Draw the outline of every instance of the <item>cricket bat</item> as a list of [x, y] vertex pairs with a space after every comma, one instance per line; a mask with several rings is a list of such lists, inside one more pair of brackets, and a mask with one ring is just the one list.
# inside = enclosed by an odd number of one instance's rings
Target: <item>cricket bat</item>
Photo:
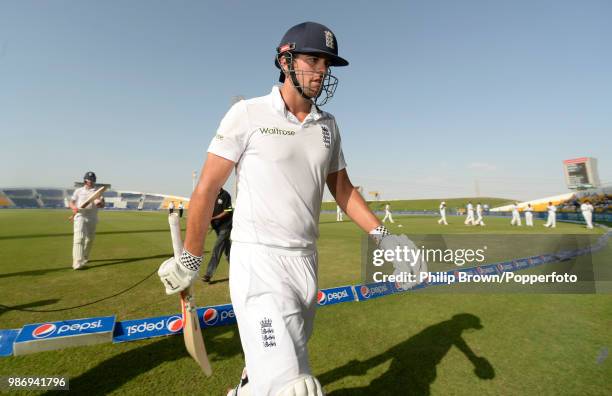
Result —
[[[84, 209], [94, 201], [100, 197], [106, 190], [108, 186], [103, 186], [99, 188], [87, 199], [87, 200], [80, 205], [79, 209]], [[74, 218], [75, 214], [74, 214], [69, 217], [69, 221], [70, 221]]]
[[[193, 286], [191, 286], [181, 292], [181, 304], [183, 319], [183, 332], [185, 345], [188, 352], [191, 356], [199, 365], [205, 374], [209, 377], [212, 373], [212, 369], [207, 354], [197, 312], [197, 307], [193, 295]], [[179, 217], [177, 213], [173, 213], [168, 216], [171, 233], [172, 243], [175, 260], [178, 261], [182, 253], [183, 247], [181, 236], [180, 221]]]

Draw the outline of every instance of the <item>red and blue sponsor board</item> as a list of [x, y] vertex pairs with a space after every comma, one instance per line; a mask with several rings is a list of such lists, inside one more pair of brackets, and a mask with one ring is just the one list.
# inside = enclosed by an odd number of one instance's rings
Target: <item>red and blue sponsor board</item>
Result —
[[520, 259], [514, 260], [514, 267], [515, 271], [522, 270], [529, 268], [531, 266], [528, 258], [524, 258]]
[[508, 262], [497, 263], [496, 265], [497, 269], [500, 274], [504, 272], [510, 272], [514, 271], [514, 265], [512, 261], [508, 261]]
[[100, 317], [41, 323], [31, 324], [25, 325], [15, 340], [15, 344], [23, 342], [29, 342], [38, 340], [77, 336], [94, 334], [112, 332], [115, 325], [115, 316], [109, 316], [105, 317]]
[[476, 272], [480, 275], [494, 275], [499, 274], [496, 264], [491, 264], [487, 265], [484, 265], [476, 268]]
[[320, 306], [330, 305], [344, 302], [355, 301], [356, 299], [352, 285], [339, 287], [319, 290], [317, 297], [317, 304]]
[[182, 315], [168, 315], [142, 319], [128, 320], [117, 323], [113, 337], [113, 342], [123, 342], [164, 336], [182, 333], [183, 325]]
[[220, 305], [200, 308], [197, 310], [201, 328], [220, 326], [235, 324], [236, 323], [236, 319], [232, 304], [224, 304]]
[[382, 282], [380, 283], [373, 283], [362, 285], [356, 285], [354, 288], [359, 302], [366, 300], [380, 297], [395, 293], [395, 286], [390, 282]]
[[13, 355], [13, 344], [19, 333], [21, 329], [8, 329], [4, 330], [0, 330], [0, 356], [5, 357]]

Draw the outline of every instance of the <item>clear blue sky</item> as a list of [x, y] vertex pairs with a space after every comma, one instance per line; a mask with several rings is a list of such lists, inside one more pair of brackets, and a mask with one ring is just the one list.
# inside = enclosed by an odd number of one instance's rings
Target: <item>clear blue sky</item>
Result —
[[335, 115], [340, 125], [349, 172], [354, 183], [382, 193], [383, 198], [410, 198], [474, 196], [476, 181], [481, 195], [527, 199], [565, 192], [561, 160], [588, 155], [598, 158], [601, 180], [612, 182], [612, 1], [408, 1], [386, 2], [360, 1], [259, 2], [219, 1], [0, 1], [0, 186], [69, 186], [90, 169], [118, 189], [190, 195], [192, 170], [200, 169], [209, 142], [235, 94], [251, 97], [267, 94], [279, 75], [273, 64], [274, 50], [285, 30], [308, 19], [328, 25], [337, 35], [341, 55], [351, 62], [350, 67], [333, 69], [340, 82], [337, 94], [325, 108]]

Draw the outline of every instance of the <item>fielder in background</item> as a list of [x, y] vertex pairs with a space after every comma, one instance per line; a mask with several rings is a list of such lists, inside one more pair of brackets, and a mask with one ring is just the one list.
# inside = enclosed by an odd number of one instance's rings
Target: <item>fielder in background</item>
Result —
[[483, 214], [483, 208], [480, 202], [478, 204], [477, 202], [476, 212], [477, 216], [475, 224], [477, 225], [484, 226], [485, 226], [485, 222], [484, 224], [483, 219], [482, 212]]
[[524, 210], [525, 214], [525, 218], [526, 226], [533, 226], [533, 209], [531, 205], [532, 204], [528, 204], [526, 208]]
[[184, 205], [182, 201], [180, 201], [178, 206], [179, 212], [179, 217], [182, 218], [184, 210]]
[[515, 202], [512, 206], [512, 216], [511, 225], [522, 226], [521, 219], [519, 211], [518, 202]]
[[438, 220], [438, 224], [448, 225], [446, 218], [446, 206], [445, 201], [442, 201], [439, 207], [439, 210], [441, 218]]
[[[390, 235], [352, 184], [347, 173], [338, 126], [333, 115], [320, 109], [333, 95], [338, 81], [331, 73], [331, 66], [347, 66], [348, 62], [339, 56], [336, 37], [329, 28], [315, 22], [304, 22], [289, 29], [276, 49], [275, 65], [280, 69], [280, 86], [274, 86], [269, 95], [236, 102], [223, 119], [210, 145], [200, 179], [192, 195], [183, 253], [179, 259], [170, 258], [163, 263], [158, 273], [169, 294], [177, 293], [191, 284], [201, 264], [206, 232], [218, 193], [232, 172], [236, 170], [237, 192], [233, 221], [230, 278], [230, 295], [237, 321], [246, 367], [239, 385], [228, 393], [233, 396], [323, 396], [320, 383], [310, 372], [307, 344], [313, 329], [318, 290], [318, 256], [316, 245], [322, 198], [326, 184], [340, 208], [384, 250], [418, 250], [406, 236]], [[422, 257], [417, 260], [391, 260], [395, 270], [416, 278], [428, 268]]]
[[84, 185], [73, 192], [69, 205], [74, 214], [73, 223], [73, 260], [72, 269], [77, 270], [82, 269], [87, 263], [93, 245], [98, 219], [98, 209], [105, 207], [105, 202], [102, 196], [84, 208], [80, 208], [92, 195], [95, 191], [96, 176], [94, 172], [89, 171], [84, 176]]
[[387, 219], [392, 223], [394, 223], [394, 221], [392, 217], [392, 214], [390, 209], [390, 205], [387, 203], [385, 206], [385, 215], [382, 221], [384, 223], [385, 223]]
[[338, 204], [337, 207], [337, 216], [336, 221], [338, 222], [342, 222], [343, 220], [343, 212], [340, 206]]
[[168, 210], [169, 214], [172, 214], [173, 213], [175, 208], [174, 201], [171, 201], [169, 205], [168, 206]]
[[549, 202], [548, 205], [547, 209], [548, 213], [548, 216], [546, 224], [544, 224], [544, 227], [556, 228], [556, 206], [551, 202]]
[[586, 228], [591, 229], [593, 229], [592, 218], [593, 211], [594, 209], [590, 201], [587, 200], [583, 203], [582, 203], [580, 208], [586, 223]]
[[230, 237], [232, 226], [233, 210], [231, 200], [231, 195], [225, 190], [221, 188], [216, 200], [211, 219], [211, 226], [217, 235], [217, 239], [213, 248], [211, 258], [208, 264], [206, 273], [202, 279], [205, 282], [210, 282], [218, 266], [222, 255], [225, 254], [228, 264], [230, 260], [231, 241]]
[[470, 200], [467, 205], [467, 214], [466, 218], [464, 222], [465, 225], [475, 225], [474, 213], [474, 209], [472, 204]]

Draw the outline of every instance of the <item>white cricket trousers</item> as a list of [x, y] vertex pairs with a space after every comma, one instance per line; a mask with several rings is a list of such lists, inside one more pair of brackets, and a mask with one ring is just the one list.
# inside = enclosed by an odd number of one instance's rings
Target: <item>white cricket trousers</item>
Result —
[[521, 226], [521, 218], [519, 213], [513, 213], [512, 216], [511, 225], [516, 225]]
[[441, 224], [448, 225], [446, 218], [446, 216], [445, 212], [440, 212], [441, 217], [438, 221], [438, 224]]
[[549, 212], [548, 214], [547, 223], [543, 226], [548, 227], [555, 228], [556, 226], [556, 213], [554, 212]]
[[302, 375], [311, 375], [308, 358], [307, 342], [312, 333], [317, 300], [317, 251], [282, 249], [247, 243], [233, 242], [231, 252], [232, 261], [230, 267], [230, 294], [238, 325], [252, 396], [274, 396], [288, 383], [295, 380]]
[[73, 268], [77, 269], [85, 264], [88, 260], [95, 236], [97, 221], [97, 216], [88, 216], [78, 212], [73, 219]]
[[526, 213], [525, 211], [525, 218], [526, 226], [533, 226], [533, 216], [531, 212], [527, 211]]
[[586, 223], [587, 228], [591, 229], [593, 228], [592, 219], [592, 212], [588, 211], [583, 211], [582, 213]]
[[467, 225], [472, 224], [470, 225], [475, 225], [474, 214], [473, 210], [469, 210], [466, 218], [463, 224]]
[[475, 221], [476, 226], [477, 225], [483, 226], [486, 224], [483, 222], [483, 218], [481, 213], [477, 213], [477, 217]]
[[384, 224], [388, 218], [391, 223], [394, 223], [394, 221], [392, 217], [392, 213], [390, 211], [386, 211], [385, 214], [385, 215], [382, 221]]

